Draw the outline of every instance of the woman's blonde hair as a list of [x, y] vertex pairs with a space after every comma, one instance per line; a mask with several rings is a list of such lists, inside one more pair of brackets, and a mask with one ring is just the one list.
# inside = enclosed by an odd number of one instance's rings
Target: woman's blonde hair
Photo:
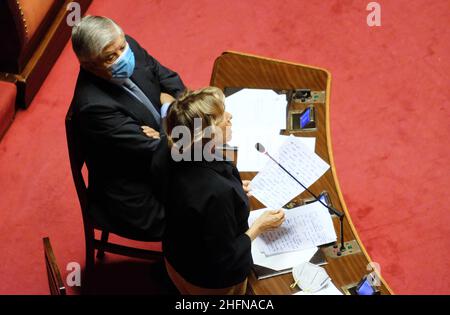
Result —
[[[172, 130], [178, 126], [183, 126], [188, 128], [191, 134], [191, 140], [190, 145], [183, 147], [187, 150], [194, 142], [202, 140], [202, 147], [206, 144], [206, 140], [213, 138], [214, 134], [205, 136], [205, 129], [209, 127], [215, 130], [217, 125], [222, 121], [225, 112], [224, 103], [225, 97], [222, 91], [218, 88], [212, 86], [192, 91], [187, 90], [172, 103], [168, 112], [166, 120], [167, 132], [170, 146], [173, 146], [175, 139], [172, 139]], [[196, 121], [201, 123], [200, 127]]]

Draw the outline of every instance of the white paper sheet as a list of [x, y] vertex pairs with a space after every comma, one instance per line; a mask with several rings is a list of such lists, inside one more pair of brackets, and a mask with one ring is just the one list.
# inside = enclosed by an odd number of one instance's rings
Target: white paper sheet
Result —
[[275, 270], [280, 271], [286, 269], [291, 268], [303, 262], [310, 261], [319, 248], [313, 247], [304, 250], [285, 253], [280, 254], [271, 256], [267, 256], [262, 253], [257, 244], [258, 243], [252, 243], [252, 255], [254, 264], [269, 268]]
[[[274, 209], [280, 208], [304, 191], [303, 187], [300, 185], [277, 164], [269, 159], [269, 160], [262, 170], [257, 174], [250, 184], [252, 195], [267, 207]], [[315, 182], [328, 170], [330, 166], [304, 144], [293, 137], [286, 137], [285, 141], [280, 147], [276, 155], [271, 154], [281, 165], [307, 187], [311, 186]]]
[[[279, 160], [280, 149], [284, 142], [289, 138], [296, 142], [300, 142], [306, 146], [311, 152], [315, 152], [316, 137], [299, 137], [283, 135], [267, 135], [267, 136], [258, 140], [254, 142], [252, 148], [249, 143], [248, 147], [252, 149], [251, 152], [245, 153], [249, 157], [248, 161], [244, 157], [244, 163], [247, 163], [253, 167], [250, 171], [260, 172], [264, 167], [270, 160], [267, 156], [261, 153], [256, 150], [255, 145], [258, 142], [264, 145], [265, 149], [271, 156], [277, 160]], [[238, 160], [240, 155], [240, 150], [238, 153]]]
[[[271, 256], [267, 256], [261, 252], [261, 238], [256, 238], [252, 244], [251, 250], [254, 264], [269, 268], [278, 271], [286, 269], [291, 268], [304, 262], [310, 261], [319, 248], [316, 247], [312, 247], [304, 250], [298, 251], [289, 252]], [[269, 210], [266, 208], [250, 212], [249, 221], [250, 226], [264, 211]]]
[[232, 122], [233, 137], [229, 145], [238, 147], [238, 157], [237, 166], [240, 171], [259, 171], [265, 162], [263, 158], [255, 149], [255, 143], [259, 142], [264, 144], [272, 142], [273, 137], [279, 135], [280, 130], [286, 128], [286, 117], [287, 101], [285, 95], [279, 95], [272, 90], [264, 89], [244, 89], [226, 98], [225, 102], [226, 110], [231, 113], [233, 117]]
[[295, 295], [343, 295], [343, 293], [331, 282], [333, 281], [329, 281], [327, 285], [325, 287], [318, 291], [314, 293], [310, 293], [302, 291], [292, 294]]
[[[264, 255], [268, 256], [314, 248], [314, 247], [333, 242], [337, 239], [332, 220], [327, 208], [319, 203], [315, 202], [310, 204], [285, 211], [285, 222], [279, 228], [267, 231], [261, 234], [254, 242]], [[250, 212], [249, 223], [250, 226], [261, 214], [262, 210], [258, 213]]]

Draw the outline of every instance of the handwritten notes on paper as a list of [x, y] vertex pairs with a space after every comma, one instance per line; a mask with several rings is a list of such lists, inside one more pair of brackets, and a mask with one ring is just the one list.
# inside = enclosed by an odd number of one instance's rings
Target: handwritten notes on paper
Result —
[[[268, 256], [280, 254], [288, 252], [304, 250], [336, 241], [336, 235], [331, 217], [327, 208], [317, 202], [285, 211], [285, 222], [279, 228], [267, 231], [262, 234], [255, 240], [255, 244], [261, 252]], [[252, 211], [249, 218], [249, 225], [251, 225], [261, 213], [267, 209]]]
[[[250, 186], [252, 195], [269, 208], [276, 209], [280, 208], [304, 191], [304, 188], [300, 185], [277, 164], [267, 157], [267, 163], [263, 169], [259, 172], [251, 182]], [[316, 181], [328, 170], [330, 166], [304, 144], [295, 137], [286, 137], [285, 141], [280, 147], [277, 153], [277, 159], [280, 164], [304, 185], [308, 187]]]

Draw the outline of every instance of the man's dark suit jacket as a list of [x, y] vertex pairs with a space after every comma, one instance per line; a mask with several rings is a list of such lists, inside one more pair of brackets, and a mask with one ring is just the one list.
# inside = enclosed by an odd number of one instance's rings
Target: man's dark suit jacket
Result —
[[[165, 210], [161, 202], [165, 184], [165, 161], [168, 157], [167, 139], [162, 133], [161, 140], [150, 139], [140, 130], [143, 124], [159, 131], [157, 123], [149, 110], [121, 87], [81, 69], [78, 78], [72, 103], [73, 118], [86, 160], [89, 173], [88, 198], [88, 210], [91, 217], [101, 226], [113, 232], [126, 237], [145, 240], [159, 239], [163, 234], [165, 226]], [[135, 55], [135, 68], [131, 79], [160, 110], [160, 93], [165, 92], [175, 97], [186, 88], [177, 74], [163, 66], [151, 56], [131, 37], [125, 37]]]

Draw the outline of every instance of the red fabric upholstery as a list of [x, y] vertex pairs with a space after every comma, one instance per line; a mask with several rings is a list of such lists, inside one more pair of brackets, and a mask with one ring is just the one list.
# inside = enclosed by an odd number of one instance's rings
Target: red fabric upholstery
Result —
[[62, 1], [50, 0], [31, 1], [29, 0], [6, 0], [0, 4], [1, 15], [0, 27], [0, 36], [6, 39], [6, 50], [0, 53], [0, 72], [19, 73], [23, 70], [38, 45], [46, 33], [50, 25], [53, 21], [59, 8], [64, 4]]
[[0, 139], [1, 139], [13, 120], [14, 119], [15, 109], [16, 87], [14, 83], [0, 81]]
[[[66, 9], [67, 5], [72, 0], [0, 0], [0, 37], [3, 45], [0, 51], [0, 73], [18, 74], [16, 105], [25, 108], [29, 106], [60, 53], [70, 37], [71, 28], [66, 22], [65, 15], [69, 13]], [[78, 0], [82, 15], [92, 0]]]
[[15, 19], [19, 24], [22, 29], [25, 45], [29, 40], [33, 40], [35, 36], [42, 36], [43, 31], [39, 32], [40, 27], [44, 22], [45, 18], [52, 12], [54, 7], [59, 3], [60, 6], [62, 1], [52, 0], [27, 1], [25, 0], [8, 0], [12, 13], [16, 15]]

